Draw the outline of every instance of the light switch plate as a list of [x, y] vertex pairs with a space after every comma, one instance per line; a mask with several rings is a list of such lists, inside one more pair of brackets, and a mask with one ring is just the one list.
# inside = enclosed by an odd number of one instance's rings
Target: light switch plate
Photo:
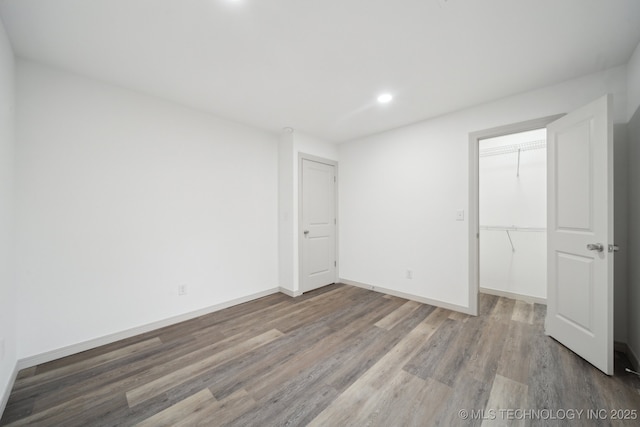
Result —
[[465, 214], [464, 210], [457, 210], [456, 213], [456, 220], [459, 221], [463, 221], [464, 219]]

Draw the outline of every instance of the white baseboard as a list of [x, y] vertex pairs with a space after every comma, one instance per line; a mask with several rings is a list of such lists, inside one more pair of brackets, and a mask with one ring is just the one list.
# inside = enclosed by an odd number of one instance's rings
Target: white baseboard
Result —
[[625, 353], [630, 362], [632, 366], [632, 369], [636, 371], [640, 371], [640, 360], [637, 355], [630, 346], [626, 343], [619, 342], [615, 342], [614, 345], [615, 350]]
[[11, 374], [3, 392], [0, 398], [0, 419], [3, 414], [9, 399], [11, 392], [19, 371], [17, 362], [14, 366], [12, 374]]
[[268, 290], [249, 295], [201, 309], [168, 318], [123, 331], [93, 339], [29, 357], [18, 360], [17, 365], [17, 370], [24, 369], [94, 348], [158, 329], [201, 316], [276, 293], [281, 291], [281, 288], [273, 288]]
[[630, 346], [627, 346], [628, 350], [629, 350], [627, 354], [629, 359], [632, 364], [632, 365], [636, 371], [640, 371], [640, 359], [638, 356]]
[[281, 287], [278, 288], [279, 292], [280, 292], [291, 297], [296, 297], [302, 295], [302, 292], [300, 291], [292, 291], [288, 289]]
[[480, 293], [483, 293], [496, 296], [519, 300], [529, 303], [536, 303], [546, 305], [546, 298], [542, 298], [538, 297], [519, 294], [506, 291], [492, 289], [488, 288], [480, 287], [479, 289]]
[[469, 307], [466, 307], [418, 296], [374, 285], [367, 284], [347, 279], [340, 278], [338, 282], [366, 289], [410, 300], [416, 301], [421, 303], [435, 306], [467, 314], [471, 314]]

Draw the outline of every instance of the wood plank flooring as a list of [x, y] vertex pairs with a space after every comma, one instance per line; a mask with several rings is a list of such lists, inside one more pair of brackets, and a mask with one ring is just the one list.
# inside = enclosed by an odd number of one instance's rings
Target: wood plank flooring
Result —
[[[486, 295], [481, 295], [481, 316], [474, 317], [346, 285], [332, 285], [295, 298], [277, 294], [21, 371], [14, 386], [0, 425], [77, 426], [299, 426], [336, 426], [577, 425], [640, 425], [640, 379], [624, 371], [626, 360], [621, 356], [616, 359], [616, 375], [609, 378], [543, 333], [545, 306]], [[636, 419], [612, 420], [612, 415], [632, 417], [635, 410]]]

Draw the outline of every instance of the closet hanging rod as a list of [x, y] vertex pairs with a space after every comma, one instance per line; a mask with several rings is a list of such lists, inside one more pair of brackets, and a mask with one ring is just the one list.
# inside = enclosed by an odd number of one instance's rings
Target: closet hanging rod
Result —
[[479, 230], [490, 231], [510, 231], [533, 232], [544, 232], [548, 229], [541, 227], [531, 227], [509, 226], [491, 226], [481, 225]]
[[539, 140], [522, 143], [496, 147], [481, 149], [479, 153], [479, 157], [484, 157], [498, 155], [517, 153], [521, 151], [526, 151], [546, 148], [546, 140], [542, 139], [544, 140]]

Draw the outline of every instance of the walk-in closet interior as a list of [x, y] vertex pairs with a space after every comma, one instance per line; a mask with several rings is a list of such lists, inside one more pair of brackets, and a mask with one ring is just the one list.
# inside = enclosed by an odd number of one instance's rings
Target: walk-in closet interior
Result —
[[479, 147], [479, 207], [480, 235], [480, 287], [484, 292], [536, 299], [546, 299], [546, 128], [481, 140]]

